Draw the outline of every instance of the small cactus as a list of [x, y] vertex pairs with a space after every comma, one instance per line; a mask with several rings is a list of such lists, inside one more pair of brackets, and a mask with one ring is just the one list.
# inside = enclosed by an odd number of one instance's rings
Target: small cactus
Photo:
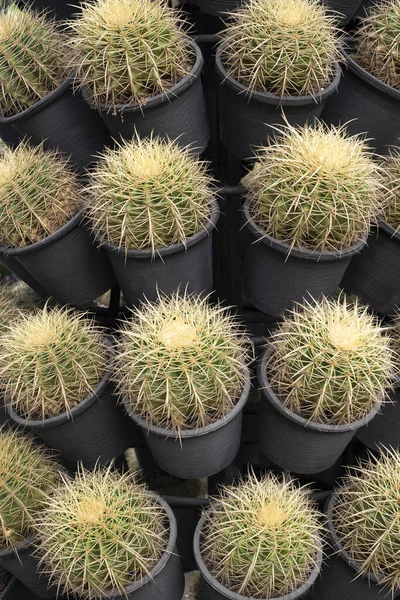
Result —
[[82, 2], [82, 14], [71, 22], [73, 58], [72, 63], [82, 84], [88, 86], [91, 101], [94, 105], [105, 104], [115, 111], [116, 105], [138, 103], [144, 105], [149, 97], [165, 92], [189, 73], [193, 59], [189, 48], [189, 38], [180, 26], [183, 25], [176, 11], [162, 2], [150, 0], [98, 0], [94, 2]]
[[320, 531], [321, 527], [318, 521], [318, 513], [312, 506], [305, 488], [300, 488], [292, 481], [281, 482], [275, 475], [269, 474], [259, 481], [252, 475], [238, 486], [227, 487], [213, 505], [212, 514], [205, 527], [204, 538], [201, 551], [205, 564], [217, 581], [233, 592], [243, 597], [266, 599], [281, 597], [294, 592], [307, 581], [316, 565], [318, 553], [321, 549]]
[[233, 13], [222, 36], [224, 44], [222, 58], [229, 75], [248, 88], [249, 93], [259, 91], [280, 96], [292, 96], [315, 95], [330, 84], [334, 75], [335, 63], [338, 57], [335, 23], [335, 18], [328, 15], [326, 8], [316, 0], [248, 0], [243, 6]]
[[262, 149], [253, 170], [244, 177], [243, 184], [247, 190], [251, 217], [266, 234], [293, 247], [322, 251], [343, 250], [355, 244], [368, 234], [371, 223], [381, 211], [381, 202], [377, 199], [380, 188], [379, 168], [375, 164], [364, 141], [355, 137], [348, 137], [343, 128], [327, 127], [321, 122], [314, 127], [306, 126], [301, 128], [290, 126], [282, 128], [276, 143]]
[[122, 475], [112, 471], [110, 466], [107, 470], [96, 468], [93, 473], [80, 468], [74, 480], [63, 475], [63, 485], [48, 500], [41, 515], [35, 522], [40, 539], [39, 550], [43, 555], [42, 566], [51, 579], [65, 592], [93, 600], [107, 597], [113, 591], [126, 596], [126, 587], [148, 575], [160, 559], [167, 546], [168, 536], [165, 511], [146, 490], [145, 486], [139, 485], [131, 474]]
[[59, 466], [45, 448], [36, 444], [31, 436], [8, 429], [0, 431], [0, 548], [14, 546], [25, 537], [33, 533], [33, 526], [36, 515], [42, 509], [46, 495], [51, 494], [59, 479], [58, 471]]
[[213, 211], [213, 198], [210, 186], [212, 181], [206, 170], [206, 164], [191, 156], [188, 150], [180, 148], [176, 143], [159, 139], [142, 140], [138, 138], [124, 144], [116, 150], [107, 150], [102, 161], [97, 164], [91, 175], [91, 180], [88, 190], [90, 198], [89, 212], [95, 231], [99, 232], [102, 240], [125, 250], [148, 248], [155, 254], [157, 249], [180, 242], [185, 244], [187, 239], [205, 227]]
[[391, 588], [393, 595], [400, 590], [400, 451], [388, 448], [378, 457], [371, 457], [350, 470], [346, 479], [337, 491], [338, 497], [332, 509], [332, 523], [339, 540], [352, 559], [359, 567], [360, 573], [367, 574], [372, 573], [380, 584]]
[[363, 20], [356, 36], [357, 46], [355, 58], [361, 66], [384, 83], [400, 91], [400, 0], [381, 0], [370, 8], [367, 15]]
[[400, 229], [400, 149], [391, 150], [390, 156], [384, 158], [383, 169], [383, 183], [385, 187], [385, 193], [387, 197], [387, 201], [384, 209], [383, 216], [387, 223], [397, 230]]
[[272, 338], [271, 343], [273, 350], [267, 367], [268, 377], [282, 404], [295, 413], [310, 421], [331, 424], [351, 424], [369, 414], [374, 407], [379, 407], [385, 400], [386, 390], [391, 387], [395, 365], [395, 355], [390, 346], [390, 340], [386, 330], [380, 326], [379, 322], [355, 301], [350, 302], [344, 297], [337, 300], [323, 299], [319, 302], [306, 302], [298, 306], [285, 318]]
[[74, 216], [83, 207], [83, 201], [79, 191], [76, 175], [69, 170], [67, 161], [53, 151], [45, 151], [42, 146], [32, 148], [23, 142], [16, 150], [6, 149], [0, 159], [0, 243], [9, 248], [18, 248], [27, 246], [43, 239], [58, 229]]
[[218, 420], [229, 412], [241, 395], [245, 379], [248, 350], [247, 341], [239, 325], [222, 307], [209, 305], [206, 299], [178, 292], [169, 297], [161, 297], [153, 304], [147, 302], [133, 312], [133, 320], [125, 324], [115, 348], [114, 378], [119, 392], [129, 408], [150, 423], [172, 429], [179, 434], [180, 430], [201, 427]]
[[1, 80], [0, 95], [0, 111], [3, 116], [11, 116], [28, 108], [46, 96], [60, 85], [63, 79], [66, 68], [65, 59], [65, 42], [64, 37], [56, 27], [55, 23], [47, 19], [45, 15], [37, 13], [29, 9], [19, 10], [14, 6], [0, 13], [0, 76]]
[[90, 394], [105, 374], [108, 357], [108, 351], [100, 330], [88, 316], [62, 308], [50, 309], [46, 306], [43, 310], [24, 316], [16, 323], [9, 326], [7, 334], [3, 339], [0, 375], [4, 382], [5, 389], [13, 407], [20, 416], [29, 419], [44, 419], [70, 411]]

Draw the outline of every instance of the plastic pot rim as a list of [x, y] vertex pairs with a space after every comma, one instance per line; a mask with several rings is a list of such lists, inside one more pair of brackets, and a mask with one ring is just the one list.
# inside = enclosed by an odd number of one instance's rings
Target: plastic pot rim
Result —
[[34, 544], [36, 537], [35, 535], [31, 534], [21, 540], [13, 546], [9, 546], [0, 550], [0, 561], [5, 558], [12, 556], [16, 556], [18, 559], [18, 552], [28, 550], [32, 548], [33, 551], [35, 548]]
[[332, 80], [328, 86], [322, 90], [318, 91], [315, 95], [293, 96], [280, 96], [259, 91], [254, 91], [250, 94], [248, 87], [242, 84], [229, 75], [223, 65], [222, 54], [226, 43], [222, 42], [218, 47], [216, 52], [215, 61], [217, 71], [222, 78], [223, 82], [240, 95], [246, 96], [251, 101], [255, 101], [271, 105], [288, 106], [302, 106], [312, 104], [321, 103], [335, 91], [339, 84], [341, 76], [341, 71], [339, 63], [335, 60], [334, 65], [334, 75]]
[[[201, 517], [196, 528], [194, 536], [194, 557], [201, 574], [209, 585], [222, 595], [231, 600], [253, 600], [255, 599], [240, 595], [229, 590], [215, 579], [209, 571], [204, 562], [200, 550], [200, 543], [202, 530], [208, 518], [212, 515], [213, 507], [211, 506]], [[315, 582], [321, 570], [323, 558], [322, 543], [320, 538], [321, 545], [318, 550], [316, 564], [312, 572], [309, 577], [308, 581], [295, 591], [291, 593], [271, 600], [295, 600], [302, 597], [312, 586]]]
[[370, 422], [380, 411], [380, 406], [376, 406], [366, 415], [362, 418], [347, 425], [343, 424], [327, 424], [310, 421], [294, 413], [283, 405], [273, 390], [269, 382], [266, 370], [266, 363], [273, 351], [272, 346], [268, 346], [262, 355], [257, 367], [257, 376], [261, 392], [265, 401], [269, 402], [275, 410], [300, 427], [311, 430], [331, 434], [348, 432], [357, 430]]
[[354, 245], [341, 251], [337, 250], [327, 251], [319, 251], [306, 249], [302, 249], [296, 246], [292, 248], [287, 244], [268, 235], [257, 225], [251, 216], [249, 208], [251, 202], [248, 198], [244, 204], [242, 209], [246, 218], [245, 226], [256, 239], [256, 244], [264, 244], [281, 253], [287, 256], [288, 259], [295, 258], [317, 262], [322, 262], [335, 261], [350, 258], [361, 251], [367, 243], [368, 233]]
[[[200, 47], [193, 41], [189, 41], [188, 45], [194, 52], [195, 60], [190, 73], [183, 78], [170, 89], [148, 98], [144, 104], [140, 104], [136, 101], [129, 104], [117, 104], [114, 111], [120, 114], [135, 112], [143, 112], [147, 109], [157, 106], [173, 99], [179, 96], [197, 81], [201, 73], [203, 66], [203, 57]], [[82, 85], [82, 93], [85, 100], [88, 104], [102, 112], [112, 114], [112, 106], [102, 103], [95, 104], [91, 100], [91, 96], [87, 86]]]
[[395, 229], [395, 228], [388, 223], [383, 217], [378, 216], [377, 220], [378, 222], [378, 233], [379, 235], [379, 230], [381, 230], [385, 233], [392, 239], [397, 240], [395, 241], [400, 241], [400, 231]]
[[177, 440], [195, 438], [206, 435], [223, 427], [237, 416], [245, 406], [251, 387], [251, 381], [249, 368], [245, 366], [245, 380], [242, 392], [240, 397], [237, 401], [235, 405], [229, 413], [217, 421], [206, 426], [195, 429], [184, 429], [177, 434], [174, 430], [153, 425], [149, 423], [134, 412], [130, 407], [127, 400], [122, 400], [128, 415], [143, 429], [148, 433], [157, 435], [166, 438], [172, 438]]

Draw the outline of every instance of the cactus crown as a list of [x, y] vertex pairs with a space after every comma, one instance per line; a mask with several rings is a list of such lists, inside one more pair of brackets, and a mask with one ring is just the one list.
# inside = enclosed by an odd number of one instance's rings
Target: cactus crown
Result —
[[11, 325], [3, 343], [0, 374], [4, 380], [6, 392], [10, 397], [11, 404], [19, 414], [28, 419], [43, 419], [69, 412], [87, 396], [100, 381], [105, 374], [108, 358], [107, 346], [102, 338], [101, 330], [84, 314], [79, 314], [64, 308], [45, 309], [34, 314], [24, 316], [16, 323]]
[[365, 574], [372, 573], [381, 584], [391, 587], [393, 594], [400, 590], [400, 450], [386, 449], [378, 458], [372, 457], [349, 471], [347, 478], [337, 491], [339, 496], [332, 509], [332, 524], [341, 543], [350, 556], [359, 566], [360, 572]]
[[43, 447], [36, 444], [31, 436], [7, 429], [0, 432], [0, 548], [14, 545], [33, 532], [34, 519], [43, 506], [46, 494], [50, 494], [58, 481], [58, 465]]
[[383, 182], [385, 186], [385, 194], [387, 197], [387, 201], [385, 205], [383, 215], [385, 219], [394, 229], [399, 230], [400, 226], [400, 149], [396, 149], [391, 151], [390, 155], [384, 159], [383, 168]]
[[74, 56], [72, 61], [81, 83], [88, 86], [91, 100], [95, 105], [105, 104], [114, 109], [118, 104], [145, 103], [147, 98], [166, 91], [189, 73], [192, 60], [189, 44], [189, 38], [181, 28], [183, 24], [176, 11], [168, 7], [165, 3], [151, 0], [97, 0], [97, 2], [83, 2], [82, 7], [82, 14], [69, 24], [73, 33], [72, 43]]
[[400, 90], [400, 0], [381, 0], [369, 9], [366, 19], [364, 18], [357, 34], [358, 47], [355, 57], [361, 66], [383, 82], [395, 88]]
[[369, 231], [371, 222], [381, 210], [381, 204], [377, 199], [377, 193], [380, 188], [379, 169], [374, 163], [363, 140], [347, 136], [344, 128], [326, 127], [322, 122], [314, 127], [306, 126], [301, 128], [290, 126], [283, 127], [275, 143], [262, 149], [253, 170], [244, 177], [243, 184], [248, 190], [247, 196], [250, 202], [250, 213], [255, 222], [266, 234], [287, 244], [292, 248], [297, 247], [320, 251], [344, 250], [359, 242]]
[[65, 49], [64, 38], [57, 28], [54, 22], [47, 20], [44, 14], [38, 14], [28, 9], [20, 10], [13, 7], [8, 10], [0, 13], [0, 111], [3, 116], [11, 116], [24, 110], [37, 102], [59, 86], [62, 81], [65, 70]]
[[247, 343], [241, 328], [231, 316], [220, 306], [211, 306], [206, 299], [185, 293], [182, 297], [178, 292], [169, 297], [161, 297], [153, 304], [147, 302], [133, 312], [133, 320], [125, 324], [116, 348], [114, 368], [114, 378], [119, 392], [131, 409], [152, 424], [169, 428], [177, 431], [204, 426], [221, 418], [231, 410], [242, 392], [246, 375]]
[[269, 379], [281, 402], [294, 413], [311, 421], [330, 424], [350, 424], [369, 414], [373, 408], [382, 404], [385, 398], [385, 390], [392, 385], [395, 358], [388, 336], [377, 320], [355, 301], [351, 303], [344, 297], [337, 300], [323, 299], [319, 302], [306, 302], [298, 306], [285, 318], [272, 338], [271, 344], [273, 349], [267, 368]]
[[295, 591], [307, 581], [316, 564], [318, 552], [321, 548], [320, 533], [321, 526], [318, 521], [318, 513], [312, 506], [304, 488], [297, 487], [293, 481], [280, 482], [276, 476], [269, 474], [259, 482], [253, 474], [238, 486], [225, 488], [213, 506], [213, 512], [205, 527], [202, 549], [202, 555], [209, 570], [217, 580], [231, 591], [246, 597], [265, 599], [280, 597]]
[[0, 160], [0, 242], [7, 247], [23, 247], [41, 240], [69, 221], [82, 207], [83, 203], [79, 191], [76, 175], [69, 170], [67, 161], [53, 151], [45, 151], [42, 146], [33, 148], [22, 142], [16, 150], [6, 149]]
[[43, 554], [42, 562], [45, 572], [67, 593], [91, 599], [103, 598], [112, 591], [116, 590], [122, 595], [126, 594], [126, 586], [139, 580], [150, 573], [161, 557], [167, 546], [168, 536], [165, 511], [146, 490], [145, 486], [139, 485], [131, 474], [121, 475], [109, 469], [96, 469], [92, 472], [80, 468], [74, 480], [63, 476], [64, 483], [47, 502], [36, 524], [40, 539], [39, 549]]
[[257, 91], [283, 96], [315, 95], [331, 83], [338, 54], [336, 36], [335, 19], [327, 14], [326, 9], [316, 0], [248, 0], [243, 6], [233, 13], [224, 33], [223, 61], [229, 75], [247, 87], [250, 93]]
[[206, 164], [191, 156], [188, 150], [180, 148], [176, 143], [159, 139], [150, 139], [142, 140], [138, 138], [124, 144], [116, 150], [107, 150], [103, 160], [97, 164], [91, 177], [91, 183], [88, 190], [91, 197], [90, 214], [95, 230], [99, 232], [103, 241], [110, 242], [119, 248], [132, 249], [151, 248], [154, 255], [157, 248], [168, 246], [178, 242], [185, 243], [186, 239], [198, 232], [206, 225], [213, 211], [213, 204], [210, 186], [212, 181], [206, 170]]

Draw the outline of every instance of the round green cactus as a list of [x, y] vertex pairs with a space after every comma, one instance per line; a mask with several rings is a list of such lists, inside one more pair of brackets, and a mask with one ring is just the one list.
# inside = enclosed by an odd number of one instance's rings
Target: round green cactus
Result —
[[233, 13], [222, 36], [224, 44], [222, 58], [229, 75], [247, 87], [249, 92], [259, 91], [280, 96], [292, 96], [315, 95], [330, 84], [334, 75], [335, 63], [338, 57], [336, 30], [334, 26], [335, 19], [328, 15], [326, 8], [317, 0], [249, 0], [243, 6]]
[[400, 0], [381, 0], [370, 8], [367, 15], [363, 20], [357, 34], [357, 49], [355, 58], [363, 68], [383, 82], [395, 88], [400, 90]]
[[55, 460], [44, 447], [36, 444], [31, 436], [7, 429], [0, 432], [0, 548], [15, 545], [25, 537], [32, 534], [35, 519], [38, 512], [42, 509], [46, 495], [52, 493], [59, 480], [58, 470], [59, 466]]
[[16, 150], [6, 149], [0, 159], [0, 243], [10, 248], [27, 246], [43, 239], [66, 223], [82, 208], [83, 202], [79, 189], [76, 175], [69, 170], [67, 161], [53, 151], [45, 151], [42, 146], [33, 148], [22, 142]]
[[3, 339], [0, 375], [4, 382], [5, 389], [13, 407], [20, 415], [29, 419], [43, 419], [67, 412], [82, 401], [96, 386], [105, 374], [108, 358], [108, 350], [100, 330], [88, 316], [62, 308], [49, 309], [46, 307], [41, 311], [23, 316], [17, 323], [10, 325], [7, 334]]
[[331, 424], [350, 424], [366, 416], [375, 407], [379, 407], [385, 400], [386, 390], [392, 387], [395, 359], [387, 332], [372, 315], [368, 314], [366, 307], [360, 307], [356, 301], [350, 302], [344, 297], [337, 300], [323, 299], [319, 302], [307, 302], [296, 307], [283, 321], [271, 340], [273, 351], [267, 366], [268, 377], [281, 402], [294, 413], [310, 421]]
[[208, 569], [219, 582], [230, 590], [244, 597], [266, 599], [280, 597], [295, 591], [307, 581], [316, 565], [318, 554], [321, 550], [320, 529], [317, 512], [312, 506], [305, 488], [300, 488], [292, 481], [281, 482], [276, 476], [270, 474], [258, 482], [254, 475], [238, 486], [227, 487], [213, 505], [213, 512], [205, 528], [202, 546], [202, 556]]
[[389, 156], [384, 158], [383, 167], [383, 177], [384, 193], [386, 197], [386, 204], [383, 212], [383, 216], [387, 223], [397, 230], [400, 228], [400, 150], [396, 149], [391, 152]]
[[364, 574], [372, 573], [380, 584], [390, 587], [394, 595], [400, 588], [400, 450], [386, 449], [378, 458], [373, 457], [349, 471], [347, 478], [337, 491], [338, 497], [333, 507], [332, 522], [339, 540], [352, 559], [358, 564], [360, 572]]
[[343, 250], [352, 246], [368, 234], [371, 223], [381, 211], [381, 203], [378, 198], [380, 187], [379, 167], [375, 165], [364, 141], [355, 137], [348, 137], [343, 128], [327, 127], [321, 123], [314, 127], [307, 126], [300, 128], [289, 126], [282, 128], [276, 143], [262, 149], [253, 170], [244, 177], [243, 184], [247, 190], [251, 217], [265, 233], [293, 247], [320, 251]]
[[118, 390], [129, 408], [150, 423], [177, 431], [204, 426], [221, 418], [229, 412], [241, 395], [246, 375], [246, 363], [248, 359], [248, 342], [244, 336], [241, 328], [231, 316], [220, 306], [211, 306], [206, 299], [192, 295], [176, 293], [169, 297], [161, 297], [153, 304], [147, 302], [133, 312], [133, 320], [126, 323], [116, 344], [114, 366], [114, 377]]
[[103, 160], [98, 162], [91, 175], [91, 180], [88, 190], [90, 198], [89, 210], [94, 229], [99, 233], [102, 241], [109, 242], [120, 248], [129, 249], [151, 248], [154, 255], [157, 248], [165, 247], [179, 242], [185, 243], [187, 239], [205, 227], [213, 211], [213, 197], [210, 188], [212, 180], [206, 171], [207, 165], [190, 155], [188, 150], [180, 148], [176, 143], [155, 138], [146, 140], [135, 139], [124, 144], [116, 150], [107, 150]]
[[182, 28], [178, 13], [164, 3], [151, 0], [97, 0], [97, 2], [83, 2], [81, 15], [69, 24], [72, 30], [73, 65], [82, 84], [88, 86], [91, 102], [96, 105], [105, 104], [114, 110], [117, 105], [137, 102], [143, 105], [149, 97], [165, 92], [189, 73], [193, 60], [189, 44], [189, 38]]
[[97, 469], [93, 472], [80, 469], [74, 479], [63, 477], [64, 483], [48, 501], [42, 513], [36, 521], [36, 525], [40, 539], [39, 550], [43, 553], [42, 566], [51, 579], [68, 593], [72, 593], [90, 600], [108, 597], [111, 591], [117, 591], [122, 595], [126, 594], [126, 587], [148, 575], [160, 559], [168, 544], [168, 531], [165, 511], [147, 491], [143, 485], [139, 485], [131, 474], [122, 475], [112, 471], [111, 467], [106, 470]]
[[11, 116], [24, 110], [37, 102], [59, 86], [63, 79], [66, 68], [65, 59], [65, 42], [64, 37], [57, 28], [54, 22], [47, 20], [44, 14], [39, 14], [27, 9], [21, 10], [14, 7], [0, 13], [0, 111], [3, 116]]

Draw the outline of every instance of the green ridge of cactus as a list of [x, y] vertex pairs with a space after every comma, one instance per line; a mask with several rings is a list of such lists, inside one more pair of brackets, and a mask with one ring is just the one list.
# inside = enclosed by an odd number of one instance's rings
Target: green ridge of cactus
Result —
[[400, 228], [400, 148], [392, 149], [389, 156], [383, 158], [383, 172], [382, 176], [384, 187], [384, 193], [386, 197], [386, 202], [384, 207], [383, 216], [387, 223], [397, 230]]
[[295, 591], [307, 581], [316, 565], [318, 553], [322, 546], [320, 536], [321, 526], [318, 520], [318, 513], [312, 505], [305, 488], [298, 487], [294, 481], [281, 481], [271, 473], [258, 481], [253, 473], [248, 479], [237, 486], [223, 488], [221, 495], [213, 504], [212, 515], [205, 525], [201, 553], [206, 565], [217, 581], [233, 592], [247, 598], [269, 599], [284, 596]]
[[246, 189], [251, 217], [264, 233], [293, 247], [322, 251], [343, 250], [352, 246], [368, 235], [371, 223], [383, 209], [379, 193], [381, 188], [380, 169], [374, 162], [365, 141], [358, 138], [347, 136], [344, 128], [327, 127], [320, 122], [314, 126], [294, 127], [289, 125], [281, 128], [275, 143], [262, 149], [253, 169], [244, 177], [242, 182]]
[[207, 164], [192, 156], [187, 149], [183, 149], [173, 142], [155, 138], [143, 140], [137, 138], [124, 144], [115, 150], [107, 150], [102, 161], [98, 162], [91, 174], [89, 189], [89, 214], [95, 230], [104, 242], [110, 242], [116, 246], [127, 250], [150, 248], [155, 255], [157, 249], [181, 242], [185, 244], [186, 240], [206, 226], [213, 211], [213, 197], [210, 187], [212, 180], [206, 171]]
[[33, 534], [35, 518], [42, 508], [47, 494], [51, 494], [59, 479], [58, 471], [60, 467], [44, 446], [38, 445], [30, 435], [8, 429], [0, 429], [0, 548], [14, 546], [25, 537]]
[[8, 294], [8, 288], [11, 288], [13, 286], [4, 285], [0, 285], [0, 338], [6, 333], [10, 324], [16, 321], [22, 316], [23, 310], [15, 303], [13, 301]]
[[70, 23], [72, 34], [71, 42], [73, 54], [72, 64], [82, 84], [87, 86], [93, 105], [105, 104], [114, 110], [118, 104], [130, 104], [136, 102], [144, 105], [149, 97], [165, 92], [189, 73], [193, 62], [188, 36], [183, 29], [184, 23], [178, 12], [161, 2], [150, 0], [98, 0], [94, 2], [83, 2], [81, 15]]
[[271, 339], [272, 352], [267, 367], [267, 373], [272, 386], [282, 404], [293, 412], [310, 421], [329, 424], [350, 424], [368, 415], [374, 408], [382, 405], [393, 382], [396, 358], [387, 331], [374, 316], [370, 315], [367, 308], [359, 305], [357, 300], [348, 300], [344, 297], [335, 300], [323, 299], [318, 302], [311, 301], [297, 306], [284, 319]]
[[134, 583], [150, 573], [166, 549], [168, 541], [168, 531], [165, 511], [146, 490], [145, 486], [138, 484], [132, 474], [120, 474], [111, 470], [112, 466], [107, 469], [96, 468], [93, 472], [79, 469], [74, 480], [63, 475], [63, 484], [47, 502], [41, 515], [35, 522], [40, 539], [39, 550], [43, 555], [42, 566], [49, 577], [67, 593], [72, 593], [90, 600], [104, 598], [113, 590], [125, 595], [128, 584]]
[[13, 407], [19, 415], [28, 419], [44, 419], [70, 411], [90, 394], [105, 374], [108, 362], [108, 351], [100, 329], [87, 315], [63, 308], [49, 309], [46, 305], [45, 308], [33, 314], [23, 315], [19, 321], [10, 325], [2, 343], [0, 376], [4, 383], [5, 391]]
[[384, 83], [400, 90], [400, 0], [382, 0], [371, 7], [359, 27], [356, 38], [357, 48], [354, 58], [361, 66]]
[[46, 96], [60, 85], [66, 72], [65, 48], [65, 39], [63, 35], [57, 28], [54, 22], [47, 19], [45, 15], [37, 13], [29, 9], [19, 10], [14, 6], [0, 14], [0, 111], [3, 116], [11, 116], [20, 112], [33, 105]]
[[400, 451], [388, 447], [377, 458], [371, 455], [369, 459], [350, 469], [343, 483], [337, 490], [338, 497], [332, 511], [332, 523], [339, 540], [352, 559], [358, 564], [360, 573], [367, 574], [372, 573], [381, 585], [389, 587], [394, 594], [400, 590]]
[[258, 91], [281, 96], [292, 96], [315, 95], [331, 83], [334, 75], [335, 65], [338, 58], [335, 18], [329, 15], [326, 8], [317, 0], [249, 0], [240, 8], [231, 14], [226, 29], [222, 34], [223, 46], [222, 58], [229, 75], [248, 88], [249, 93]]
[[181, 296], [178, 292], [168, 297], [161, 297], [153, 304], [147, 301], [133, 311], [132, 320], [126, 322], [116, 343], [114, 363], [114, 378], [118, 391], [128, 407], [148, 422], [163, 427], [170, 428], [178, 433], [183, 429], [202, 427], [221, 418], [231, 410], [241, 395], [246, 377], [246, 365], [248, 361], [248, 342], [235, 318], [220, 306], [211, 306], [205, 298], [185, 293]]
[[69, 169], [67, 161], [55, 152], [51, 151], [45, 151], [42, 146], [32, 147], [25, 143], [21, 143], [16, 150], [6, 149], [0, 159], [0, 242], [5, 246], [10, 248], [27, 246], [43, 239], [68, 222], [83, 207], [83, 200], [80, 192], [76, 175]]

